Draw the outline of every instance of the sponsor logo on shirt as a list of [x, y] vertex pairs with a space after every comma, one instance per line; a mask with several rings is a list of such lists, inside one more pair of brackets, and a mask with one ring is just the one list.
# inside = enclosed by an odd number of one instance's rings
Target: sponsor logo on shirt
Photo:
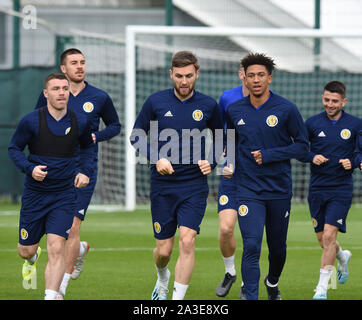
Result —
[[173, 115], [171, 111], [170, 110], [164, 114], [164, 117], [173, 117]]
[[322, 131], [318, 134], [318, 137], [326, 137], [325, 133]]
[[237, 125], [245, 125], [245, 123], [243, 119], [242, 118], [238, 121]]

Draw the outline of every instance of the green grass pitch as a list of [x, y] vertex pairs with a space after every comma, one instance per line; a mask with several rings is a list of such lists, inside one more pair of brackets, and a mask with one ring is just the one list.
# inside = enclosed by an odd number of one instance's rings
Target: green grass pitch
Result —
[[[90, 211], [82, 225], [81, 239], [90, 242], [91, 250], [86, 258], [82, 275], [75, 281], [71, 280], [67, 292], [66, 299], [77, 300], [149, 300], [156, 280], [156, 274], [152, 256], [154, 245], [150, 213], [148, 208], [129, 212], [110, 212]], [[287, 261], [279, 285], [283, 300], [307, 300], [312, 299], [315, 287], [318, 281], [321, 252], [316, 240], [308, 210], [307, 205], [293, 205], [290, 220], [288, 239]], [[218, 246], [218, 218], [215, 205], [209, 205], [201, 227], [201, 232], [196, 241], [196, 262], [194, 272], [185, 298], [189, 300], [210, 300], [237, 299], [241, 282], [240, 265], [242, 250], [242, 241], [238, 226], [234, 229], [238, 246], [236, 256], [237, 280], [226, 298], [218, 298], [214, 292], [224, 274], [224, 268]], [[21, 269], [23, 261], [17, 254], [16, 247], [18, 239], [18, 215], [19, 206], [0, 205], [0, 263], [1, 267], [0, 278], [0, 300], [11, 300], [44, 299], [44, 270], [47, 258], [44, 236], [40, 245], [44, 250], [37, 264], [37, 289], [24, 289], [22, 285]], [[361, 279], [362, 261], [362, 212], [361, 205], [353, 205], [350, 211], [347, 222], [347, 234], [339, 234], [338, 239], [344, 249], [349, 249], [353, 253], [349, 268], [350, 277], [345, 285], [337, 284], [337, 288], [328, 290], [328, 299], [353, 300], [362, 299], [362, 283]], [[267, 252], [265, 236], [260, 260], [261, 276], [259, 299], [266, 299], [266, 293], [262, 281], [268, 269]], [[169, 267], [171, 272], [170, 289], [174, 280], [174, 266], [178, 255], [177, 240]]]

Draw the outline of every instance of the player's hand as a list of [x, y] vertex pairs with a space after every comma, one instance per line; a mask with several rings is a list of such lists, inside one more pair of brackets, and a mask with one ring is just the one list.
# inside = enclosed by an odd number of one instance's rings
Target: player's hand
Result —
[[203, 175], [207, 175], [211, 173], [211, 167], [210, 163], [206, 160], [199, 160], [198, 163], [198, 165], [200, 169], [203, 174]]
[[255, 150], [257, 151], [252, 151], [251, 154], [253, 155], [254, 159], [258, 165], [262, 165], [262, 155], [260, 150]]
[[40, 181], [40, 182], [44, 180], [48, 172], [44, 170], [48, 167], [43, 165], [38, 165], [33, 169], [32, 176], [36, 181]]
[[346, 170], [350, 170], [352, 169], [352, 165], [350, 160], [348, 159], [340, 159], [339, 162], [343, 167]]
[[92, 134], [92, 139], [94, 144], [96, 144], [96, 136], [93, 132]]
[[78, 173], [75, 178], [74, 182], [74, 186], [77, 188], [81, 188], [86, 187], [89, 183], [89, 177], [81, 173]]
[[324, 157], [323, 155], [317, 154], [319, 155], [315, 155], [312, 162], [314, 163], [312, 164], [318, 165], [318, 166], [328, 161], [329, 161], [329, 159]]
[[156, 166], [157, 172], [162, 175], [170, 175], [174, 173], [174, 170], [170, 161], [165, 158], [162, 158], [157, 161]]
[[231, 178], [233, 176], [234, 168], [233, 164], [228, 165], [230, 166], [224, 166], [222, 170], [222, 175], [227, 178]]

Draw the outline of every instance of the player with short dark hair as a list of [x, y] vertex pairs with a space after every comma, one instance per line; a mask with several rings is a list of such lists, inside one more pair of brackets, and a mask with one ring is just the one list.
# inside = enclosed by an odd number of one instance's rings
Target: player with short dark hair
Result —
[[228, 128], [234, 128], [236, 132], [237, 143], [236, 150], [236, 164], [234, 176], [239, 199], [238, 208], [238, 220], [243, 240], [243, 252], [241, 270], [246, 299], [258, 299], [260, 272], [259, 263], [264, 227], [265, 225], [269, 256], [269, 271], [264, 280], [267, 289], [268, 299], [273, 300], [281, 299], [278, 287], [278, 282], [286, 260], [286, 243], [291, 204], [292, 190], [291, 165], [290, 159], [304, 155], [308, 150], [308, 144], [307, 135], [303, 120], [295, 104], [269, 90], [269, 86], [273, 80], [274, 60], [262, 54], [252, 53], [242, 58], [242, 65], [245, 71], [245, 84], [249, 91], [249, 95], [229, 106], [226, 113]]
[[310, 152], [304, 157], [299, 160], [310, 163], [310, 169], [311, 173], [308, 198], [309, 208], [317, 238], [323, 250], [320, 269], [320, 276], [313, 299], [327, 299], [328, 284], [336, 257], [338, 261], [337, 276], [339, 283], [345, 283], [348, 278], [348, 266], [352, 253], [348, 250], [343, 250], [337, 240], [338, 231], [346, 233], [346, 218], [352, 202], [353, 184], [352, 176], [356, 154], [354, 154], [358, 134], [362, 127], [362, 120], [347, 113], [343, 109], [347, 103], [346, 88], [342, 82], [332, 81], [325, 85], [322, 97], [324, 111], [307, 119], [305, 123], [308, 131], [310, 144]]
[[[179, 254], [175, 269], [175, 277], [172, 300], [182, 300], [185, 296], [194, 267], [195, 259], [195, 239], [200, 230], [200, 226], [205, 212], [208, 192], [207, 176], [216, 165], [217, 155], [214, 154], [213, 161], [206, 160], [205, 140], [201, 138], [201, 146], [199, 151], [195, 150], [195, 139], [184, 141], [185, 131], [201, 132], [210, 128], [215, 143], [215, 131], [219, 128], [222, 134], [223, 127], [217, 101], [195, 90], [196, 81], [199, 75], [199, 69], [196, 56], [187, 50], [175, 53], [172, 59], [172, 66], [169, 72], [174, 88], [157, 92], [148, 97], [136, 119], [130, 141], [134, 145], [140, 141], [140, 131], [151, 137], [144, 154], [151, 163], [151, 187], [150, 196], [153, 227], [156, 244], [153, 254], [157, 272], [157, 281], [151, 296], [151, 300], [166, 300], [170, 275], [168, 265], [173, 249], [175, 233], [179, 226]], [[177, 156], [171, 155], [173, 151]], [[151, 156], [154, 151], [156, 156]], [[164, 136], [168, 132], [168, 137]]]
[[362, 169], [362, 130], [360, 130], [356, 143], [356, 150], [355, 167], [359, 167], [361, 171]]
[[[225, 268], [225, 274], [223, 279], [216, 290], [216, 295], [220, 297], [224, 297], [227, 295], [236, 279], [236, 273], [234, 261], [236, 246], [236, 240], [234, 234], [234, 229], [237, 218], [237, 202], [236, 185], [235, 185], [232, 177], [230, 178], [224, 176], [220, 176], [220, 181], [218, 189], [218, 203], [219, 225], [219, 246], [222, 256]], [[225, 116], [227, 108], [234, 102], [241, 99], [249, 94], [248, 90], [245, 85], [243, 85], [224, 91], [219, 100], [219, 105], [224, 125], [226, 128]], [[238, 71], [238, 75], [243, 84], [245, 73], [240, 62], [240, 68]], [[244, 296], [242, 287], [244, 286], [241, 284], [239, 299]]]
[[[71, 48], [64, 51], [60, 57], [60, 69], [66, 76], [69, 81], [70, 87], [70, 94], [68, 106], [71, 110], [84, 115], [88, 118], [92, 132], [93, 141], [95, 145], [94, 168], [88, 187], [77, 190], [77, 207], [74, 214], [74, 221], [66, 246], [66, 270], [62, 284], [59, 292], [64, 296], [70, 278], [74, 279], [78, 278], [82, 270], [84, 258], [89, 249], [89, 244], [85, 241], [80, 242], [80, 231], [81, 223], [84, 219], [94, 191], [97, 179], [98, 167], [98, 143], [104, 141], [108, 141], [120, 133], [121, 127], [117, 113], [111, 98], [106, 92], [91, 85], [85, 80], [86, 72], [86, 61], [82, 52], [79, 49]], [[37, 109], [47, 104], [46, 99], [42, 93], [37, 101]], [[100, 122], [101, 118], [105, 125], [104, 130], [99, 130]]]
[[[85, 116], [77, 114], [67, 108], [67, 104], [69, 96], [69, 82], [64, 74], [56, 73], [48, 76], [44, 84], [44, 94], [47, 99], [47, 105], [24, 116], [17, 127], [9, 145], [8, 152], [10, 157], [18, 168], [25, 174], [24, 192], [22, 198], [22, 204], [20, 214], [18, 254], [26, 260], [23, 266], [23, 275], [24, 281], [31, 281], [36, 272], [36, 262], [41, 252], [39, 242], [43, 235], [47, 233], [47, 247], [48, 261], [45, 273], [45, 300], [56, 299], [65, 269], [65, 243], [73, 222], [73, 215], [76, 205], [76, 189], [85, 187], [88, 183], [93, 170], [94, 152], [95, 147], [92, 140], [90, 127]], [[77, 148], [79, 144], [80, 166], [77, 170]], [[29, 150], [29, 155], [27, 158], [23, 151], [27, 145]]]

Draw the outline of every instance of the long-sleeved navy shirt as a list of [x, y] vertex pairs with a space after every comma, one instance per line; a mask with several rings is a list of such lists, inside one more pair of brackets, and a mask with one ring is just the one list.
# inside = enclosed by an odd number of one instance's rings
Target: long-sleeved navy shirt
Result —
[[[310, 152], [304, 157], [298, 160], [310, 163], [311, 176], [310, 181], [310, 191], [325, 189], [333, 191], [340, 190], [352, 192], [353, 186], [353, 181], [352, 176], [353, 170], [345, 170], [339, 162], [340, 159], [350, 159], [353, 167], [356, 167], [355, 160], [355, 150], [358, 133], [362, 128], [362, 120], [347, 113], [342, 110], [342, 114], [338, 121], [331, 121], [325, 112], [320, 113], [307, 119], [305, 123], [308, 132], [310, 144]], [[313, 159], [319, 153], [330, 160], [318, 166], [313, 164]]]
[[[210, 129], [212, 133], [213, 138], [215, 138], [215, 130], [219, 129], [221, 134], [220, 138], [222, 140], [223, 126], [221, 116], [217, 102], [213, 99], [195, 90], [192, 97], [183, 102], [178, 99], [174, 93], [174, 88], [153, 93], [145, 102], [135, 122], [132, 134], [130, 138], [131, 142], [134, 146], [139, 140], [136, 129], [142, 130], [146, 135], [149, 134], [150, 139], [143, 153], [140, 148], [140, 151], [151, 163], [151, 183], [180, 182], [192, 181], [192, 183], [203, 183], [207, 182], [207, 177], [203, 175], [197, 163], [198, 160], [207, 159], [214, 168], [219, 157], [222, 153], [223, 143], [221, 140], [221, 147], [218, 154], [213, 153], [212, 159], [208, 159], [208, 155], [205, 152], [205, 139], [201, 138], [201, 148], [193, 149], [194, 142], [196, 146], [196, 142], [194, 138], [187, 139], [188, 135], [183, 133], [196, 129], [194, 133], [198, 132], [202, 133], [204, 129]], [[155, 164], [161, 158], [168, 156], [175, 172], [171, 175], [161, 175], [157, 172]], [[151, 120], [153, 125], [157, 125], [156, 132], [152, 132]], [[165, 156], [161, 155], [164, 149]], [[176, 136], [172, 136], [174, 132]]]
[[[306, 129], [302, 118], [295, 104], [274, 93], [270, 92], [270, 97], [264, 104], [256, 108], [251, 104], [249, 96], [237, 101], [229, 106], [226, 113], [228, 128], [235, 128], [237, 141], [236, 154], [236, 167], [234, 175], [234, 181], [237, 186], [238, 194], [245, 199], [258, 199], [263, 200], [288, 198], [292, 196], [292, 184], [290, 159], [302, 156], [308, 152], [308, 141]], [[262, 159], [262, 165], [257, 164], [251, 152], [261, 149]]]
[[[91, 130], [91, 132], [95, 134], [97, 143], [104, 141], [109, 140], [120, 133], [121, 127], [118, 116], [112, 101], [108, 94], [106, 92], [91, 85], [85, 81], [86, 87], [75, 96], [70, 92], [68, 106], [73, 111], [87, 116]], [[47, 100], [41, 92], [36, 107], [39, 108], [47, 105]], [[103, 130], [99, 131], [100, 118], [102, 119], [106, 126]], [[97, 158], [98, 145], [94, 150]]]
[[360, 168], [360, 166], [362, 162], [362, 130], [360, 130], [358, 134], [358, 136], [356, 142], [356, 147], [355, 151], [356, 157], [355, 156], [354, 166]]
[[[68, 158], [53, 157], [31, 154], [27, 157], [23, 151], [30, 142], [37, 137], [39, 130], [39, 110], [36, 110], [24, 116], [19, 123], [12, 137], [8, 150], [9, 155], [19, 170], [26, 174], [24, 186], [33, 190], [44, 191], [60, 191], [73, 187], [75, 175], [79, 172], [76, 169], [77, 156]], [[94, 165], [94, 153], [95, 146], [92, 140], [90, 128], [85, 116], [77, 114], [76, 116], [78, 129], [79, 143], [80, 172], [89, 177], [93, 171]], [[60, 136], [64, 136], [70, 132], [71, 128], [71, 118], [69, 110], [65, 116], [58, 121], [54, 119], [46, 107], [46, 119], [49, 130], [55, 135]], [[32, 178], [33, 169], [39, 165], [46, 165], [48, 173], [45, 179], [41, 183]]]

